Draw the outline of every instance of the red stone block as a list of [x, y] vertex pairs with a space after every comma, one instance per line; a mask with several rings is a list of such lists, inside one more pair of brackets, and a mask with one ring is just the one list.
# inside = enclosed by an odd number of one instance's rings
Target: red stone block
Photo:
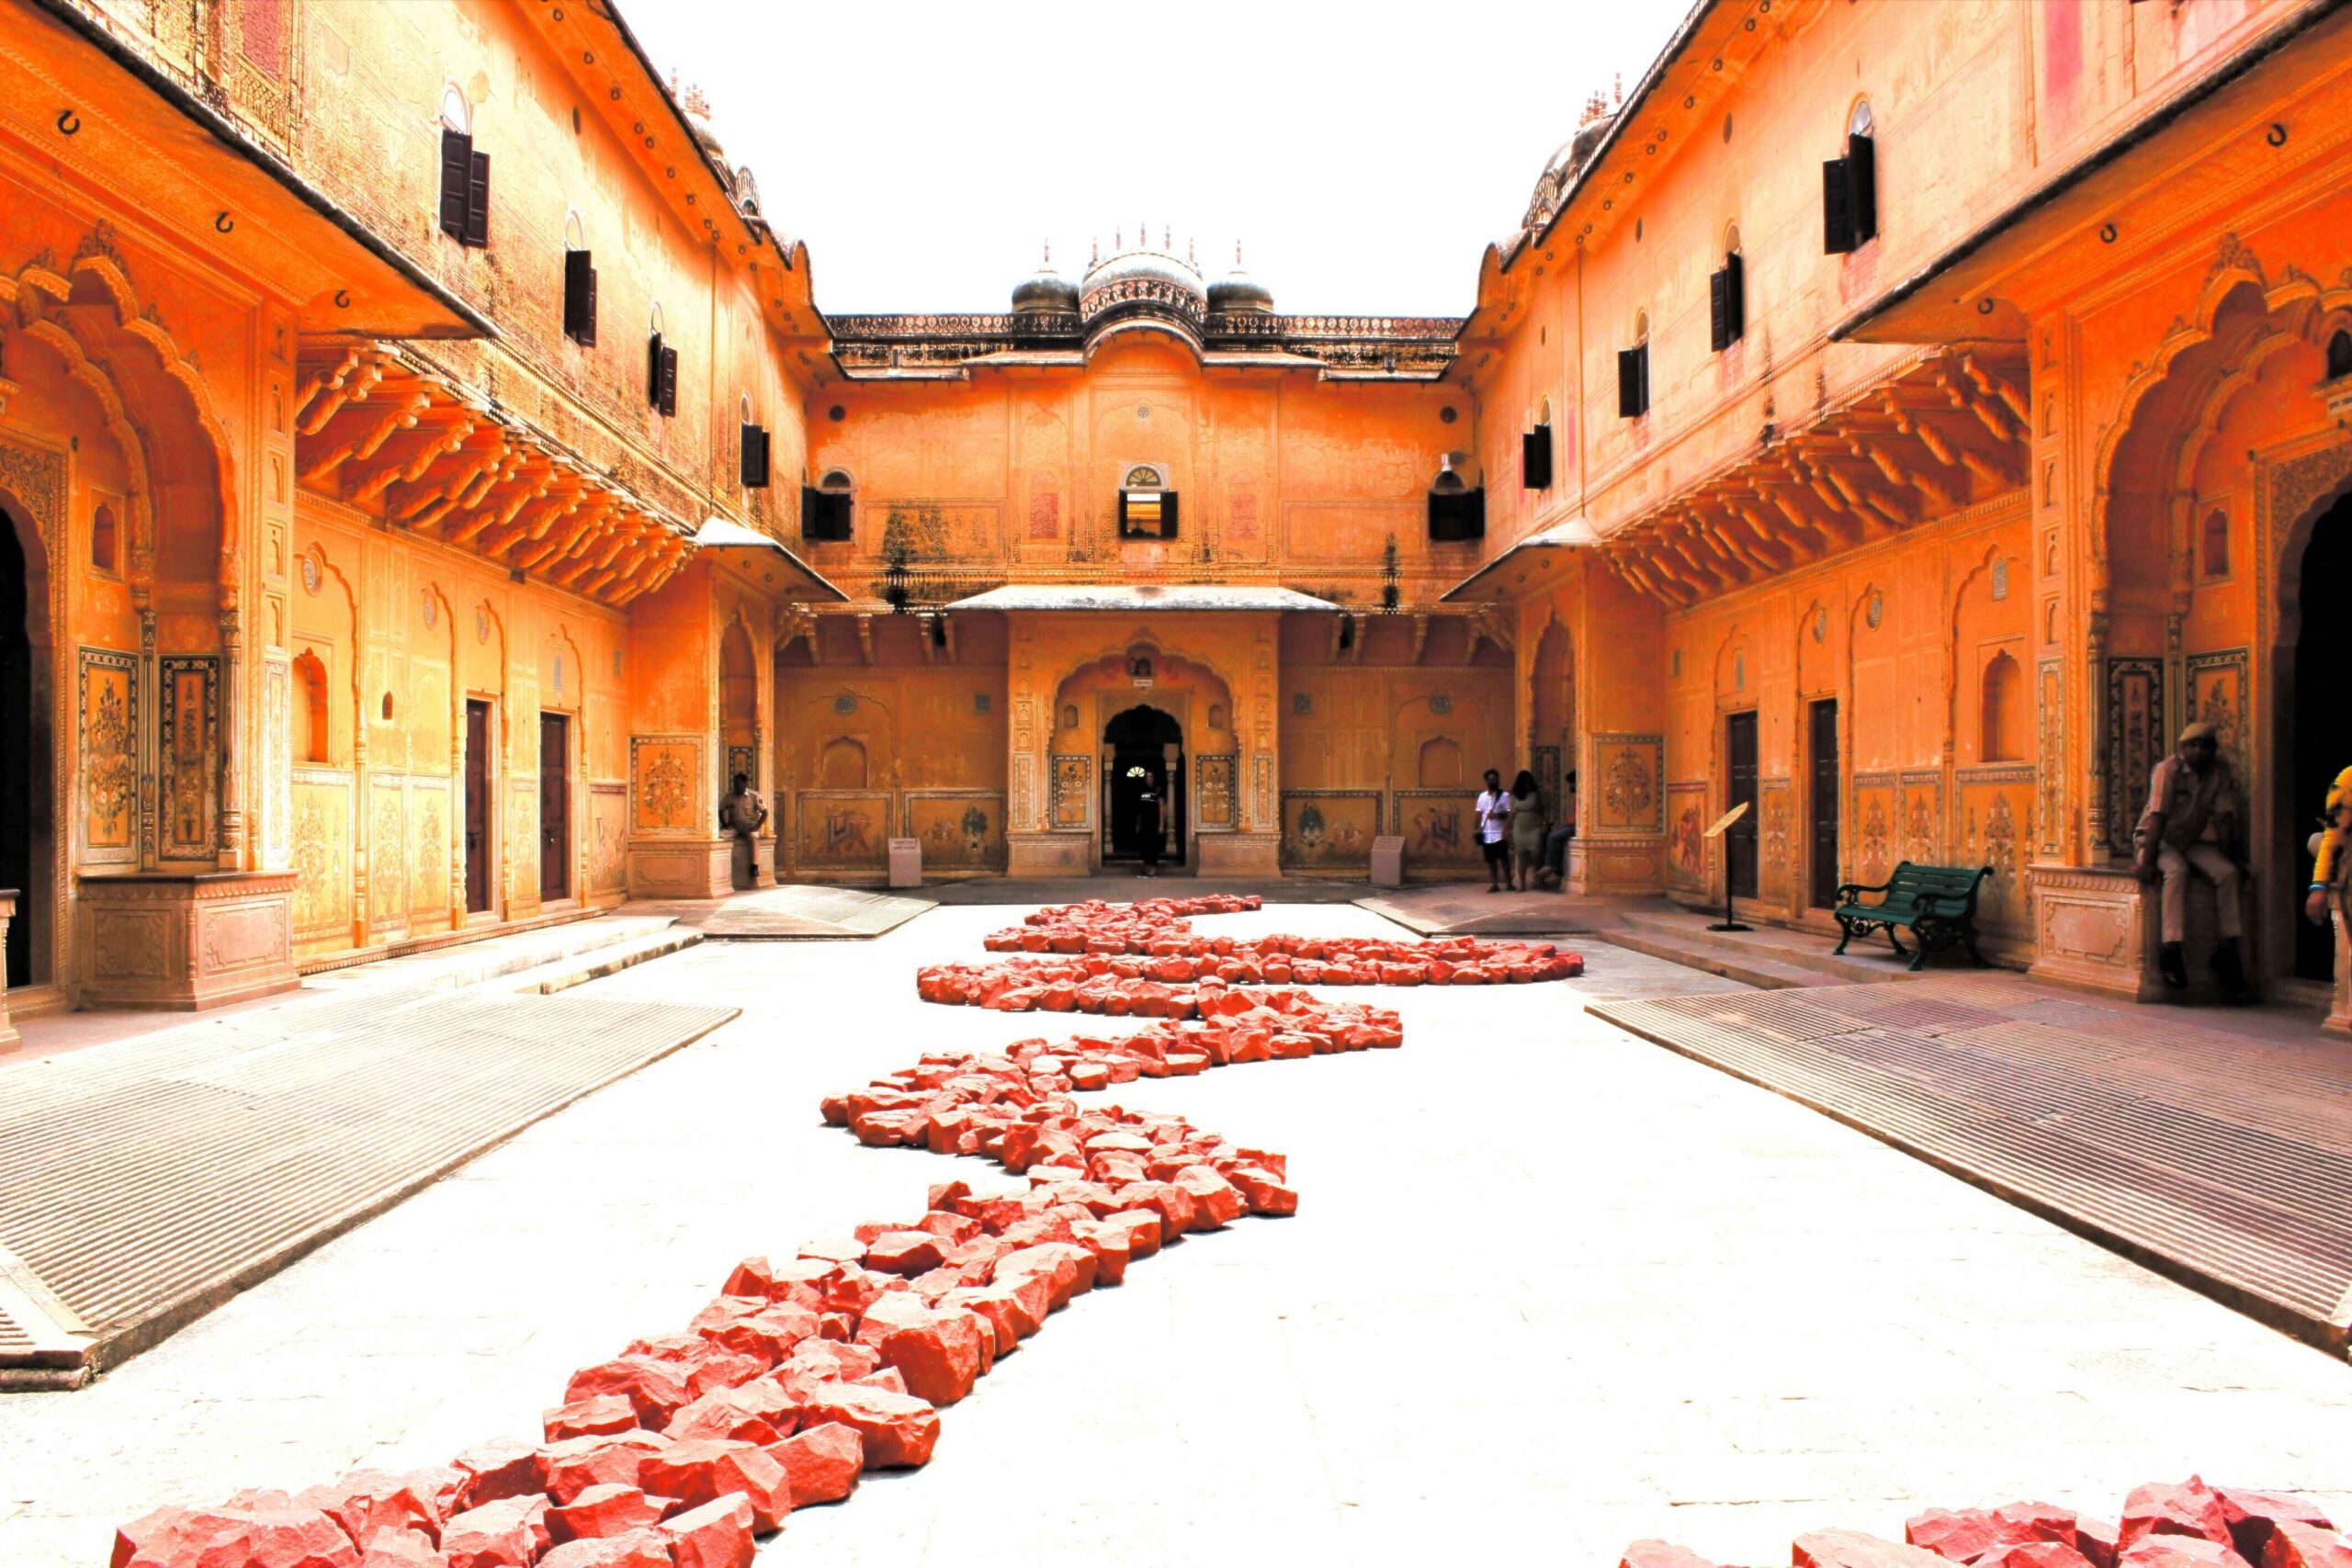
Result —
[[451, 1568], [530, 1568], [551, 1544], [551, 1536], [545, 1519], [549, 1501], [542, 1495], [503, 1497], [456, 1516], [444, 1525], [440, 1544]]
[[111, 1568], [241, 1568], [252, 1529], [249, 1517], [222, 1509], [163, 1507], [118, 1529], [110, 1561]]
[[792, 1506], [785, 1469], [761, 1447], [746, 1441], [696, 1440], [680, 1443], [647, 1459], [640, 1472], [646, 1489], [676, 1499], [691, 1509], [731, 1494], [742, 1494], [752, 1507], [754, 1532], [764, 1533], [777, 1528]]
[[429, 1480], [363, 1470], [351, 1472], [332, 1485], [309, 1488], [295, 1499], [298, 1506], [316, 1508], [331, 1517], [355, 1546], [365, 1545], [381, 1529], [421, 1535], [436, 1543], [442, 1517], [431, 1492]]
[[2072, 1544], [2048, 1540], [2034, 1540], [1998, 1545], [1975, 1560], [1975, 1568], [2091, 1568], [2089, 1560]]
[[610, 1538], [579, 1540], [554, 1547], [540, 1562], [540, 1568], [674, 1568], [668, 1540], [651, 1529], [638, 1529]]
[[982, 1337], [986, 1333], [992, 1359], [993, 1335], [974, 1314], [959, 1310], [937, 1310], [910, 1296], [878, 1300], [862, 1321], [857, 1340], [879, 1350], [885, 1364], [901, 1373], [906, 1391], [936, 1405], [955, 1403], [968, 1394], [982, 1371]]
[[447, 1568], [448, 1558], [421, 1534], [386, 1529], [377, 1532], [359, 1557], [359, 1568]]
[[445, 1515], [469, 1510], [498, 1499], [534, 1495], [545, 1489], [545, 1475], [540, 1453], [530, 1446], [506, 1438], [475, 1446], [458, 1456], [454, 1464], [465, 1478], [455, 1497], [444, 1507]]
[[2140, 1537], [2120, 1551], [2117, 1568], [2250, 1568], [2233, 1548], [2202, 1536], [2159, 1530]]
[[2118, 1542], [2120, 1526], [2104, 1521], [2078, 1518], [2075, 1542], [2078, 1551], [2092, 1562], [2094, 1568], [2114, 1568], [2120, 1552]]
[[751, 1568], [756, 1551], [753, 1543], [755, 1518], [749, 1499], [740, 1495], [729, 1495], [682, 1513], [671, 1520], [659, 1532], [667, 1545], [673, 1568]]
[[861, 1438], [865, 1468], [912, 1468], [929, 1462], [940, 1432], [938, 1412], [920, 1398], [850, 1384], [827, 1384], [814, 1391], [810, 1402], [811, 1421], [834, 1421], [849, 1427]]
[[1096, 1267], [1094, 1256], [1089, 1249], [1069, 1243], [1047, 1243], [1018, 1249], [999, 1259], [995, 1272], [996, 1282], [1006, 1282], [1021, 1277], [1038, 1276], [1052, 1281], [1052, 1306], [1057, 1309], [1092, 1288]]
[[2126, 1500], [2118, 1546], [2124, 1550], [2154, 1534], [2198, 1537], [2235, 1550], [2226, 1514], [2219, 1495], [2199, 1477], [2194, 1476], [2180, 1485], [2152, 1483], [2136, 1488]]
[[944, 1261], [948, 1247], [940, 1237], [925, 1230], [891, 1230], [876, 1237], [868, 1247], [865, 1265], [875, 1270], [910, 1278], [939, 1267]]
[[671, 1414], [691, 1399], [685, 1371], [673, 1362], [641, 1354], [630, 1354], [577, 1371], [567, 1384], [563, 1402], [570, 1404], [599, 1394], [616, 1394], [628, 1399], [639, 1416], [639, 1426], [658, 1431]]
[[667, 1439], [656, 1432], [634, 1430], [623, 1433], [585, 1437], [554, 1444], [542, 1450], [548, 1495], [558, 1504], [569, 1504], [588, 1488], [602, 1484], [639, 1485], [639, 1469], [646, 1455], [667, 1445]]
[[2297, 1519], [2281, 1517], [2273, 1519], [2264, 1548], [2260, 1568], [2352, 1568], [2352, 1549], [2328, 1527]]
[[718, 1353], [705, 1359], [690, 1373], [687, 1382], [689, 1400], [701, 1398], [713, 1392], [739, 1387], [766, 1374], [775, 1365], [773, 1358], [720, 1348]]
[[771, 1379], [764, 1379], [741, 1388], [716, 1390], [682, 1408], [663, 1431], [673, 1441], [716, 1438], [743, 1440], [761, 1444], [773, 1443], [790, 1434], [798, 1422], [798, 1399]]
[[1237, 1165], [1222, 1172], [1227, 1180], [1241, 1193], [1250, 1213], [1261, 1216], [1275, 1217], [1295, 1215], [1298, 1201], [1297, 1191], [1269, 1172], [1250, 1165]]
[[1618, 1568], [1717, 1568], [1712, 1562], [1679, 1545], [1653, 1539], [1636, 1541], [1626, 1547]]
[[773, 1367], [786, 1359], [798, 1343], [820, 1334], [820, 1314], [810, 1306], [789, 1301], [771, 1303], [759, 1313], [729, 1325], [713, 1337], [715, 1343], [729, 1350], [759, 1359], [765, 1367]]
[[639, 1487], [602, 1483], [581, 1492], [570, 1504], [549, 1507], [546, 1521], [552, 1540], [559, 1543], [580, 1539], [614, 1537], [657, 1525], [670, 1511], [675, 1499], [650, 1495]]
[[1249, 1206], [1241, 1191], [1214, 1168], [1204, 1165], [1188, 1165], [1177, 1173], [1171, 1184], [1193, 1199], [1196, 1209], [1192, 1227], [1200, 1230], [1220, 1229], [1247, 1212]]
[[1792, 1560], [1797, 1568], [1943, 1568], [1945, 1559], [1919, 1548], [1849, 1530], [1827, 1529], [1799, 1536], [1792, 1544]]
[[828, 1422], [809, 1427], [767, 1450], [781, 1465], [786, 1473], [792, 1507], [797, 1508], [844, 1499], [854, 1490], [864, 1465], [864, 1443], [855, 1429], [837, 1422]]
[[2261, 1562], [2275, 1525], [2290, 1521], [2328, 1532], [2335, 1529], [2325, 1514], [2302, 1499], [2233, 1487], [2214, 1487], [2234, 1548], [2252, 1563]]
[[627, 1397], [619, 1394], [601, 1394], [572, 1402], [542, 1414], [546, 1439], [555, 1442], [583, 1436], [610, 1434], [632, 1429], [639, 1425], [638, 1413]]
[[712, 1338], [729, 1324], [757, 1314], [769, 1304], [764, 1292], [760, 1293], [744, 1295], [722, 1294], [705, 1306], [689, 1324], [690, 1331]]

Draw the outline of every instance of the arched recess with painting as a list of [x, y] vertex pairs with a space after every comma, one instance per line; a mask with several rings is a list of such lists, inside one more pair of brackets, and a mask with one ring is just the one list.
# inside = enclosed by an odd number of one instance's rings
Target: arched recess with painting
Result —
[[[2299, 918], [2311, 864], [2308, 840], [2329, 779], [2352, 759], [2352, 704], [2345, 701], [2344, 672], [2352, 655], [2352, 617], [2331, 612], [2352, 571], [2352, 444], [2326, 412], [2328, 392], [2352, 389], [2352, 285], [2327, 288], [2294, 271], [2274, 286], [2261, 257], [2241, 248], [2216, 264], [2193, 312], [2174, 323], [2148, 367], [2124, 390], [2124, 417], [2100, 454], [2102, 490], [2094, 587], [2104, 589], [2109, 609], [2104, 646], [2093, 649], [2107, 671], [2094, 785], [2104, 825], [2093, 859], [2124, 857], [2153, 767], [2187, 721], [2211, 721], [2249, 801], [2251, 965], [2281, 998], [2317, 1005], [2345, 981], [2342, 946]], [[2212, 915], [2202, 888], [2192, 888], [2188, 951], [2193, 977], [2215, 939]], [[2331, 381], [2331, 350], [2346, 371]]]
[[[0, 317], [0, 359], [11, 386], [0, 412], [0, 886], [18, 890], [4, 966], [16, 1015], [74, 1005], [87, 986], [75, 939], [91, 925], [75, 915], [102, 880], [142, 873], [187, 875], [243, 867], [249, 860], [240, 786], [231, 769], [238, 716], [235, 582], [229, 442], [198, 376], [175, 341], [138, 297], [112, 244], [92, 244], [63, 268], [44, 255], [5, 281], [11, 308]], [[125, 946], [132, 987], [165, 984], [142, 950]], [[99, 937], [119, 937], [101, 915]]]
[[1531, 680], [1529, 755], [1552, 820], [1572, 820], [1566, 814], [1570, 803], [1567, 778], [1574, 769], [1577, 751], [1574, 694], [1574, 658], [1572, 638], [1567, 626], [1555, 618], [1549, 622], [1539, 638]]

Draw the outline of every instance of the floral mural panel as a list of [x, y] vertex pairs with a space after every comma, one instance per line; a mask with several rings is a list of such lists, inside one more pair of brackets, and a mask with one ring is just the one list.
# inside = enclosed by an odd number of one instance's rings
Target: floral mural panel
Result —
[[172, 656], [159, 660], [159, 766], [161, 858], [168, 860], [207, 859], [213, 852], [217, 779], [219, 662], [218, 658]]
[[1662, 780], [1664, 743], [1659, 736], [1599, 735], [1593, 739], [1593, 779], [1581, 781], [1580, 798], [1590, 817], [1589, 831], [1596, 833], [1654, 833], [1665, 830], [1665, 792]]
[[1196, 821], [1202, 829], [1224, 829], [1237, 826], [1238, 757], [1233, 753], [1200, 757], [1196, 763]]
[[1052, 756], [1050, 825], [1057, 829], [1084, 829], [1091, 821], [1094, 759], [1088, 753], [1064, 753]]
[[[695, 833], [706, 815], [702, 738], [695, 736], [643, 736], [631, 738], [632, 833], [650, 835], [682, 835]], [[715, 800], [707, 809], [715, 812]]]
[[[2216, 728], [2221, 755], [2230, 762], [2243, 787], [2251, 787], [2248, 744], [2252, 734], [2252, 718], [2249, 702], [2247, 650], [2241, 649], [2189, 656], [2186, 663], [2187, 716], [2189, 722], [2210, 722]], [[2144, 795], [2146, 776], [2143, 773], [2139, 788]], [[2167, 745], [2155, 754], [2161, 757]]]
[[1769, 902], [1782, 902], [1789, 897], [1793, 877], [1802, 878], [1797, 869], [1794, 828], [1793, 790], [1789, 780], [1765, 780], [1759, 787], [1758, 874], [1760, 897]]
[[292, 868], [296, 874], [293, 899], [294, 940], [299, 946], [318, 948], [345, 945], [352, 940], [351, 869], [352, 780], [347, 771], [296, 768], [292, 779]]
[[95, 863], [124, 863], [137, 861], [139, 696], [135, 655], [85, 648], [80, 653], [80, 705], [83, 841], [85, 860]]
[[1902, 811], [1897, 859], [1924, 863], [1948, 863], [1942, 846], [1945, 835], [1942, 826], [1942, 779], [1939, 772], [1925, 771], [1904, 773], [1901, 778]]
[[2026, 869], [2032, 831], [2032, 808], [2038, 786], [2035, 771], [2030, 767], [1965, 769], [1956, 778], [1961, 818], [1959, 863], [1971, 866], [1990, 865], [1994, 873], [1979, 892], [1979, 922], [1984, 928], [2023, 938], [2030, 931]]
[[1282, 794], [1280, 854], [1283, 866], [1305, 870], [1369, 870], [1373, 840], [1379, 835], [1381, 798], [1376, 791], [1306, 791]]
[[623, 894], [626, 886], [627, 785], [616, 783], [598, 783], [591, 785], [589, 802], [589, 887], [592, 894]]
[[2165, 728], [2164, 661], [2154, 658], [2115, 658], [2107, 662], [2107, 740], [2109, 759], [2108, 852], [2118, 855], [2130, 852], [2132, 829], [2142, 809], [2155, 762], [2169, 748]]
[[1851, 791], [1851, 829], [1844, 854], [1852, 879], [1867, 884], [1885, 883], [1902, 854], [1903, 808], [1899, 782], [1894, 774], [1855, 774]]

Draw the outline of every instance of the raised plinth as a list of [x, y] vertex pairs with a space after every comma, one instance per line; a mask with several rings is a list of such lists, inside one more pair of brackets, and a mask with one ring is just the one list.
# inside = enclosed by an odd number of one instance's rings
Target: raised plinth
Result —
[[731, 839], [665, 838], [633, 838], [628, 848], [628, 886], [631, 897], [709, 898], [725, 897], [734, 887], [735, 841]]
[[1203, 877], [1268, 878], [1280, 876], [1279, 834], [1252, 832], [1202, 833], [1195, 840], [1198, 874]]
[[1093, 836], [1091, 832], [1008, 832], [1008, 874], [1012, 876], [1084, 876], [1091, 871], [1090, 855]]
[[296, 873], [287, 872], [154, 873], [81, 877], [78, 882], [79, 944], [83, 958], [78, 1003], [84, 1008], [140, 1008], [196, 1011], [293, 988], [300, 984], [290, 944], [291, 902]]

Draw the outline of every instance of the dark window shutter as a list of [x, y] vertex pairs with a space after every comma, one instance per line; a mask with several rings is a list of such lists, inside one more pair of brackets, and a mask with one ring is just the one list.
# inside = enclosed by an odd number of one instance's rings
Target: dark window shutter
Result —
[[1651, 386], [1649, 371], [1648, 344], [1645, 343], [1635, 350], [1638, 382], [1638, 412], [1646, 413], [1651, 406]]
[[660, 375], [660, 412], [665, 416], [674, 416], [677, 409], [677, 377], [678, 356], [676, 348], [664, 346], [662, 351]]
[[592, 254], [584, 250], [571, 250], [565, 252], [563, 328], [565, 334], [582, 345], [593, 346], [596, 341], [597, 275], [592, 262]]
[[823, 537], [834, 541], [849, 541], [853, 536], [853, 497], [848, 493], [828, 492], [821, 497], [820, 518], [823, 527]]
[[1550, 488], [1553, 473], [1552, 431], [1548, 424], [1539, 424], [1522, 435], [1522, 485], [1524, 489], [1540, 490]]
[[1849, 254], [1855, 247], [1849, 165], [1846, 158], [1825, 161], [1823, 167], [1824, 251], [1827, 254]]
[[1744, 336], [1745, 320], [1744, 262], [1738, 253], [1727, 255], [1725, 267], [1728, 334], [1727, 343], [1739, 341]]
[[662, 352], [662, 333], [655, 332], [650, 335], [647, 365], [649, 407], [658, 410], [661, 403]]
[[489, 202], [490, 158], [486, 152], [472, 152], [470, 157], [466, 193], [466, 208], [462, 243], [472, 247], [486, 247]]
[[1123, 489], [1119, 493], [1117, 525], [1121, 537], [1128, 536], [1129, 519], [1128, 514], [1128, 492]]
[[468, 243], [469, 186], [473, 163], [469, 135], [445, 128], [442, 132], [439, 198], [439, 225], [444, 233]]
[[1484, 491], [1478, 489], [1450, 493], [1431, 492], [1428, 499], [1430, 536], [1435, 542], [1456, 542], [1482, 538], [1484, 531]]
[[1848, 141], [1848, 159], [1851, 197], [1851, 230], [1857, 245], [1876, 236], [1879, 228], [1876, 202], [1873, 138], [1866, 135], [1849, 135]]
[[741, 483], [747, 488], [764, 488], [770, 483], [768, 432], [757, 424], [744, 423], [741, 431]]
[[1730, 274], [1727, 266], [1712, 273], [1709, 278], [1711, 336], [1711, 350], [1719, 353], [1728, 347], [1734, 337], [1731, 325], [1729, 289]]
[[1177, 537], [1179, 519], [1179, 495], [1173, 490], [1164, 492], [1162, 499], [1162, 536], [1168, 538]]
[[1619, 410], [1621, 418], [1636, 417], [1645, 411], [1643, 393], [1643, 347], [1620, 351], [1618, 357]]
[[801, 488], [801, 503], [800, 508], [801, 530], [804, 540], [818, 537], [819, 522], [820, 492], [810, 486], [804, 484]]

